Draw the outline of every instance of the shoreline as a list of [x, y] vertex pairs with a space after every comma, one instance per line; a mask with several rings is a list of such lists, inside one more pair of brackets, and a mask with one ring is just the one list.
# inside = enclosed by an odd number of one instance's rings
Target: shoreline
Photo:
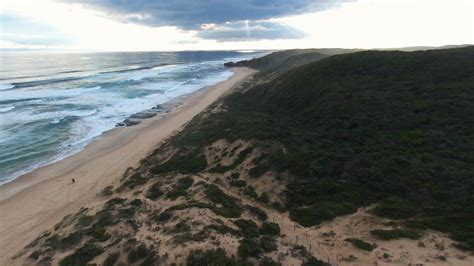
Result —
[[[247, 79], [256, 71], [246, 68], [235, 68], [230, 69], [234, 74], [230, 78], [215, 85], [202, 88], [192, 93], [181, 96], [165, 104], [172, 111], [143, 120], [140, 124], [129, 127], [117, 127], [104, 133], [79, 152], [57, 162], [41, 167], [10, 182], [0, 186], [0, 241], [0, 248], [3, 252], [0, 256], [0, 265], [7, 261], [43, 231], [52, 226], [66, 215], [75, 211], [86, 204], [95, 202], [99, 200], [97, 195], [104, 187], [117, 184], [127, 168], [138, 166], [140, 161], [156, 148], [159, 144], [183, 128], [185, 124], [235, 86]], [[77, 181], [72, 184], [72, 177]]]
[[[197, 92], [216, 85], [227, 80], [234, 75], [233, 71], [229, 68], [227, 68], [228, 72], [231, 72], [230, 76], [224, 77], [220, 81], [216, 81], [217, 83], [209, 85], [204, 85], [196, 90], [179, 95], [165, 102], [160, 102], [149, 108], [135, 113], [132, 113], [125, 117], [121, 120], [116, 122], [114, 127], [111, 127], [90, 138], [83, 138], [79, 140], [79, 144], [71, 146], [69, 145], [49, 158], [41, 160], [22, 169], [14, 172], [7, 176], [7, 178], [0, 180], [0, 192], [2, 187], [37, 170], [56, 163], [75, 155], [79, 153], [92, 143], [101, 138], [110, 131], [116, 130], [117, 128], [135, 126], [142, 122], [151, 118], [155, 118], [155, 116], [163, 116], [163, 115], [174, 111], [176, 103]], [[12, 193], [7, 193], [7, 196], [3, 195], [6, 193], [0, 193], [0, 201], [8, 197]], [[155, 114], [149, 116], [151, 113]]]

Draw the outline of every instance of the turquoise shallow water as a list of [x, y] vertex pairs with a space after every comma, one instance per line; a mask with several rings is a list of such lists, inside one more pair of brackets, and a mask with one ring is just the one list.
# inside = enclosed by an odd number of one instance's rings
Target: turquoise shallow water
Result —
[[0, 148], [0, 184], [8, 182], [20, 175], [26, 173], [46, 164], [59, 160], [78, 151], [103, 132], [114, 128], [116, 124], [132, 114], [148, 109], [199, 89], [222, 81], [231, 76], [231, 72], [223, 67], [223, 63], [230, 60], [241, 60], [259, 56], [255, 53], [223, 52], [165, 52], [121, 53], [76, 53], [72, 54], [19, 52], [2, 52], [0, 59]]

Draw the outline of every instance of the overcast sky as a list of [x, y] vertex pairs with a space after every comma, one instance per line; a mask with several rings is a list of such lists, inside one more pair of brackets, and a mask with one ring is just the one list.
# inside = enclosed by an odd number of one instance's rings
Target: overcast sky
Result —
[[0, 48], [92, 49], [96, 50], [121, 51], [249, 49], [279, 49], [317, 47], [366, 48], [388, 48], [412, 46], [439, 46], [449, 44], [474, 44], [474, 0], [427, 1], [423, 0], [359, 1], [303, 0], [0, 0]]

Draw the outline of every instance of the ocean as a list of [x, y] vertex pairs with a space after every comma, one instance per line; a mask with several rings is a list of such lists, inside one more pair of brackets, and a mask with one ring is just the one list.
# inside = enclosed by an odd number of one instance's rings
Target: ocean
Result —
[[37, 168], [59, 160], [78, 152], [94, 139], [131, 115], [145, 110], [229, 78], [233, 74], [223, 66], [223, 62], [243, 60], [258, 57], [262, 53], [246, 52], [141, 52], [117, 53], [74, 53], [0, 52], [0, 185], [10, 181]]

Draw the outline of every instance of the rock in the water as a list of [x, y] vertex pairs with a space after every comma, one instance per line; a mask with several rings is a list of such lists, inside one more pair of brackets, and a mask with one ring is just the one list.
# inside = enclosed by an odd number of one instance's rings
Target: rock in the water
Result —
[[131, 115], [130, 118], [139, 119], [145, 119], [153, 117], [157, 115], [157, 113], [156, 112], [146, 111], [144, 112], [142, 112]]
[[126, 126], [132, 126], [137, 125], [141, 123], [141, 120], [137, 119], [136, 119], [128, 118], [130, 119], [126, 119], [124, 122]]

